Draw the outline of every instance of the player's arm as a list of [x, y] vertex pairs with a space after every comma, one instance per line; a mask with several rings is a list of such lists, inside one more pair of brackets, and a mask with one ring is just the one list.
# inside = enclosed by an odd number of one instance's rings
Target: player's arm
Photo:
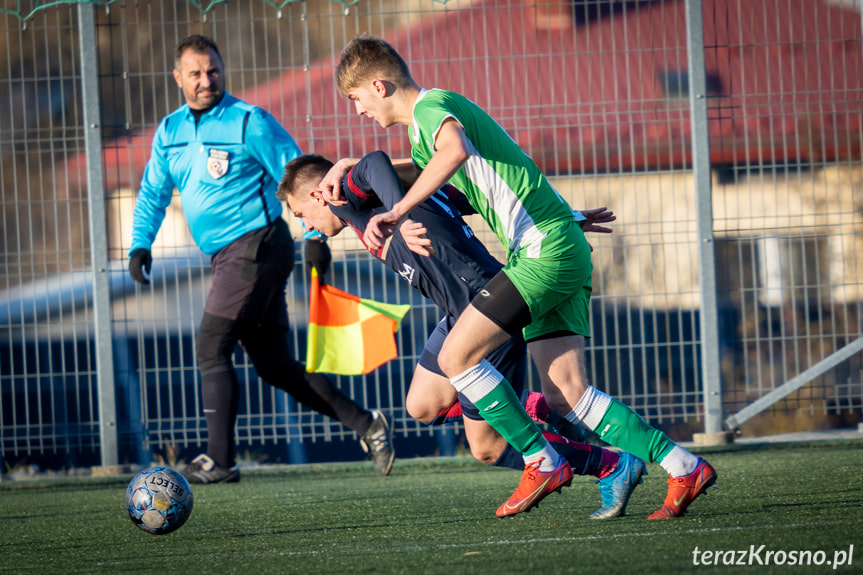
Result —
[[364, 239], [367, 245], [379, 248], [387, 236], [391, 235], [394, 228], [412, 209], [428, 198], [444, 185], [464, 164], [469, 158], [471, 145], [462, 127], [454, 118], [450, 117], [443, 122], [435, 141], [435, 153], [414, 184], [402, 199], [394, 205], [390, 211], [376, 215], [371, 219], [365, 230]]
[[[341, 183], [347, 173], [362, 161], [354, 158], [344, 158], [337, 161], [322, 180], [319, 186], [325, 199], [335, 205], [344, 205], [347, 199], [342, 192]], [[396, 172], [404, 187], [411, 187], [421, 172], [409, 157], [396, 160], [390, 160], [391, 166]]]
[[[346, 178], [347, 184], [344, 188], [347, 204], [358, 211], [365, 211], [382, 207], [387, 210], [404, 197], [403, 177], [404, 171], [399, 173], [386, 153], [382, 151], [376, 151], [367, 155], [351, 169]], [[412, 252], [429, 257], [434, 251], [427, 236], [427, 230], [423, 224], [405, 218], [399, 228], [401, 236]], [[385, 260], [390, 237], [385, 242], [381, 257]], [[408, 176], [412, 173], [419, 174], [419, 170], [408, 170]]]
[[[254, 108], [250, 115], [246, 128], [246, 141], [249, 152], [261, 165], [268, 174], [277, 182], [281, 179], [285, 165], [291, 160], [302, 154], [301, 149], [293, 138], [282, 125], [278, 123], [272, 115], [260, 108]], [[316, 230], [309, 231], [306, 227], [305, 222], [301, 219], [304, 231], [304, 239], [326, 242], [325, 236]], [[323, 272], [318, 272], [323, 283]]]
[[386, 153], [379, 150], [366, 155], [352, 168], [348, 172], [344, 179], [345, 184], [341, 190], [347, 204], [357, 211], [362, 212], [383, 207], [388, 210], [392, 203], [403, 195], [402, 185]]
[[142, 284], [150, 283], [145, 274], [150, 274], [152, 262], [151, 247], [166, 215], [166, 210], [172, 199], [174, 184], [171, 176], [163, 143], [165, 138], [164, 121], [157, 130], [151, 147], [151, 155], [144, 172], [135, 205], [132, 226], [132, 241], [129, 253], [129, 271], [133, 279]]
[[375, 151], [365, 156], [349, 173], [347, 177], [347, 188], [346, 193], [348, 202], [360, 209], [382, 208], [389, 210], [406, 195], [402, 173], [397, 170], [386, 153], [382, 151]]
[[164, 144], [165, 143], [164, 120], [157, 130], [151, 146], [151, 154], [143, 174], [133, 216], [131, 250], [139, 248], [150, 248], [165, 217], [166, 209], [171, 201], [175, 185], [171, 176]]
[[302, 153], [300, 148], [293, 138], [275, 119], [272, 115], [260, 108], [255, 108], [251, 113], [246, 128], [246, 136], [247, 148], [252, 156], [256, 158], [275, 182], [279, 182], [282, 176], [285, 165], [291, 160], [297, 157]]

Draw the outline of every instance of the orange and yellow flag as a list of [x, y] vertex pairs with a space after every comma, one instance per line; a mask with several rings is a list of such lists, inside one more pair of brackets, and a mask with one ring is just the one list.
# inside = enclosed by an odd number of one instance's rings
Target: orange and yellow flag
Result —
[[322, 372], [345, 375], [358, 375], [368, 373], [397, 356], [396, 344], [394, 335], [410, 306], [382, 303], [358, 297], [328, 285], [320, 285], [317, 273], [313, 268], [312, 272], [306, 366], [308, 373]]

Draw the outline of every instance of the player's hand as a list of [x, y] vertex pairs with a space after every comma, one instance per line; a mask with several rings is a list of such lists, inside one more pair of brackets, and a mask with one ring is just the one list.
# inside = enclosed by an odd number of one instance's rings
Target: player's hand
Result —
[[137, 248], [131, 252], [130, 256], [129, 269], [131, 277], [138, 283], [146, 285], [150, 283], [144, 273], [150, 275], [152, 262], [152, 258], [150, 250], [145, 248]]
[[586, 219], [582, 228], [583, 232], [604, 233], [612, 233], [612, 229], [599, 224], [609, 223], [615, 221], [616, 217], [613, 212], [609, 211], [606, 207], [602, 207], [580, 211]]
[[320, 283], [325, 283], [325, 276], [332, 260], [331, 252], [327, 242], [321, 239], [309, 239], [305, 241], [304, 253], [307, 265], [312, 266], [317, 272]]
[[364, 232], [363, 240], [366, 245], [373, 249], [378, 249], [382, 247], [387, 238], [391, 236], [399, 223], [401, 216], [396, 212], [391, 210], [387, 212], [374, 215], [369, 221]]
[[336, 206], [344, 205], [347, 203], [341, 191], [341, 183], [347, 173], [359, 160], [353, 159], [341, 159], [329, 170], [320, 183], [319, 188], [325, 200], [330, 203]]
[[[598, 224], [609, 223], [616, 220], [616, 216], [605, 207], [586, 210], [581, 210], [582, 215], [586, 218], [582, 227], [582, 231], [586, 233], [590, 232], [597, 233], [612, 233], [612, 229]], [[589, 249], [592, 253], [594, 250], [593, 246], [588, 242]]]
[[410, 250], [422, 256], [429, 256], [434, 253], [434, 249], [431, 244], [431, 240], [426, 237], [428, 231], [423, 224], [409, 219], [406, 219], [399, 227], [400, 232]]

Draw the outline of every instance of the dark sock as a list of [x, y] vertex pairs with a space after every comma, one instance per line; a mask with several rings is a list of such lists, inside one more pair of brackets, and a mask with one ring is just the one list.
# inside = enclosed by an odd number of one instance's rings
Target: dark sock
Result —
[[573, 441], [551, 432], [544, 432], [543, 434], [547, 440], [561, 456], [565, 458], [572, 468], [575, 474], [586, 475], [593, 475], [597, 476], [602, 467], [602, 449], [598, 447]]
[[[603, 468], [603, 450], [599, 447], [572, 441], [552, 432], [542, 432], [545, 438], [561, 456], [565, 458], [572, 468], [574, 473], [582, 475], [593, 475], [598, 477]], [[507, 445], [500, 457], [491, 465], [495, 466], [511, 468], [521, 471], [524, 469], [524, 456], [511, 446]]]
[[519, 471], [523, 471], [525, 464], [523, 455], [512, 447], [508, 443], [506, 447], [499, 458], [491, 465], [499, 467], [505, 467], [515, 469]]
[[619, 456], [618, 452], [602, 448], [601, 451], [601, 463], [599, 468], [594, 475], [600, 479], [606, 477], [615, 471], [619, 462]]
[[238, 406], [238, 384], [234, 370], [230, 369], [226, 371], [218, 371], [202, 374], [202, 395], [203, 407], [207, 423], [208, 436], [207, 455], [214, 460], [216, 464], [225, 467], [232, 467], [234, 463], [234, 428]]

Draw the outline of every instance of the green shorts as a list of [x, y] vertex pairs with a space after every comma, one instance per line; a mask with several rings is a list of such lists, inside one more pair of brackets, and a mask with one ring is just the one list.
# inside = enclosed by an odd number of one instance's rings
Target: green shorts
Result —
[[589, 304], [592, 288], [591, 278], [592, 268], [589, 246], [579, 225], [575, 221], [563, 225], [560, 229], [544, 238], [540, 258], [524, 258], [525, 249], [513, 255], [503, 270], [527, 303], [531, 316], [531, 323], [524, 328], [524, 338], [529, 341], [554, 332], [567, 331], [590, 338], [590, 325]]

